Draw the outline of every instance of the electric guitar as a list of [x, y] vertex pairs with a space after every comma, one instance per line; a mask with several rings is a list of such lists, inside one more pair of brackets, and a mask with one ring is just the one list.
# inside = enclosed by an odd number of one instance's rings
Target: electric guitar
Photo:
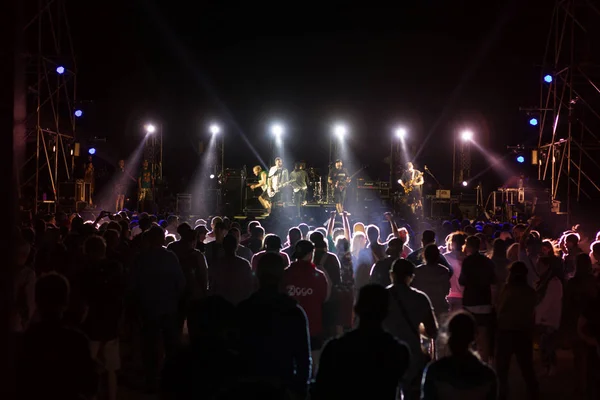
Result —
[[343, 191], [348, 185], [349, 181], [350, 181], [359, 173], [367, 167], [365, 167], [363, 166], [353, 174], [349, 177], [342, 181], [339, 181], [335, 183], [335, 188], [336, 188], [341, 191]]
[[409, 194], [410, 193], [414, 190], [417, 185], [415, 183], [420, 180], [423, 177], [424, 173], [422, 172], [418, 172], [413, 179], [409, 181], [405, 184], [404, 189], [405, 194]]
[[[292, 179], [280, 184], [277, 185], [276, 189], [272, 187], [269, 187], [267, 192], [269, 197], [273, 197], [283, 188], [295, 182], [295, 179]], [[295, 193], [296, 193], [302, 189], [303, 188], [297, 187], [293, 187], [294, 194]]]

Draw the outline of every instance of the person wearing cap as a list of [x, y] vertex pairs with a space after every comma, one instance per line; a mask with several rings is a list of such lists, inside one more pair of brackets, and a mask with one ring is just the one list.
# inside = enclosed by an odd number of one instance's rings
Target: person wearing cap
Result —
[[281, 251], [282, 247], [281, 239], [277, 235], [273, 234], [268, 234], [264, 240], [264, 250], [260, 251], [252, 256], [251, 264], [252, 266], [252, 270], [256, 271], [258, 264], [260, 260], [265, 254], [270, 253], [274, 253], [279, 255], [282, 259], [284, 263], [285, 267], [289, 266], [290, 260], [287, 254]]
[[328, 179], [328, 183], [333, 186], [334, 190], [334, 199], [336, 210], [341, 215], [344, 211], [344, 204], [346, 196], [346, 189], [347, 185], [351, 180], [349, 175], [347, 169], [343, 168], [343, 163], [341, 159], [337, 159], [334, 164], [334, 166], [329, 173]]
[[312, 261], [315, 248], [311, 241], [301, 240], [296, 243], [293, 258], [297, 260], [285, 269], [283, 279], [285, 290], [289, 296], [295, 299], [305, 311], [309, 322], [309, 328], [311, 340], [311, 348], [313, 360], [313, 365], [318, 365], [319, 353], [323, 343], [323, 306], [328, 299], [330, 294], [330, 286], [325, 273], [319, 270]]
[[436, 339], [438, 331], [438, 326], [430, 300], [426, 294], [410, 286], [414, 277], [415, 267], [411, 262], [405, 259], [398, 259], [391, 265], [390, 276], [392, 283], [387, 289], [390, 296], [389, 314], [384, 322], [384, 328], [398, 339], [407, 343], [411, 350], [411, 361], [410, 366], [402, 381], [402, 386], [405, 399], [418, 399], [420, 390], [420, 376], [427, 362], [427, 358], [422, 349], [421, 343], [420, 324], [423, 324], [426, 336], [431, 339]]
[[388, 247], [385, 252], [387, 257], [376, 262], [372, 267], [370, 271], [370, 283], [377, 283], [385, 287], [389, 286], [391, 284], [390, 273], [391, 267], [394, 262], [399, 259], [403, 250], [403, 243], [401, 238], [393, 238], [388, 243]]

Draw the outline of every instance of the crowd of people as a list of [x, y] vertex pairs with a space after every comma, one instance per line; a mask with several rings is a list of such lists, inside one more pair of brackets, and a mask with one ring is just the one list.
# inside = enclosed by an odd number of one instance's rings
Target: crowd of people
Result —
[[414, 229], [386, 213], [378, 224], [350, 223], [349, 214], [333, 212], [324, 227], [302, 223], [289, 227], [276, 220], [235, 222], [226, 217], [193, 220], [124, 211], [114, 214], [103, 212], [91, 222], [76, 214], [43, 215], [26, 222], [17, 234], [15, 282], [15, 312], [12, 327], [17, 336], [17, 384], [20, 398], [91, 399], [99, 394], [116, 400], [124, 344], [133, 348], [139, 345], [146, 391], [174, 398], [218, 398], [345, 399], [352, 398], [397, 399], [401, 392], [406, 399], [509, 399], [508, 372], [514, 354], [531, 399], [541, 399], [539, 378], [534, 369], [534, 349], [538, 349], [545, 376], [555, 375], [559, 346], [572, 350], [577, 379], [574, 386], [577, 398], [596, 399], [600, 397], [600, 241], [578, 225], [553, 240], [541, 218], [533, 217], [528, 224], [502, 224], [454, 220]]

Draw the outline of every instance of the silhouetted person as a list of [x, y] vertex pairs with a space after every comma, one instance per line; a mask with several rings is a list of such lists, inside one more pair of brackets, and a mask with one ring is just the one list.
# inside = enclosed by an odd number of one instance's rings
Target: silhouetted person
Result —
[[407, 345], [398, 341], [395, 337], [383, 330], [382, 323], [388, 314], [389, 294], [385, 288], [376, 284], [369, 284], [361, 288], [355, 310], [359, 320], [358, 328], [328, 342], [323, 351], [312, 398], [329, 400], [340, 399], [396, 399], [399, 383], [410, 365], [410, 352]]
[[259, 290], [238, 306], [238, 319], [240, 334], [240, 353], [243, 371], [246, 376], [279, 384], [300, 395], [306, 394], [311, 371], [310, 347], [307, 316], [294, 299], [279, 291], [283, 276], [285, 264], [278, 253], [267, 253], [261, 258], [256, 271], [259, 283]]
[[477, 345], [477, 349], [483, 361], [487, 362], [490, 355], [491, 339], [491, 330], [493, 326], [493, 310], [491, 290], [492, 285], [496, 282], [495, 273], [495, 266], [493, 262], [479, 252], [481, 242], [479, 238], [474, 236], [467, 237], [465, 249], [467, 256], [463, 262], [459, 283], [464, 286], [463, 297], [463, 307], [474, 315], [476, 321], [478, 326]]
[[415, 288], [424, 292], [429, 298], [433, 306], [436, 317], [439, 320], [448, 313], [448, 303], [446, 298], [449, 294], [450, 288], [450, 271], [444, 266], [439, 263], [440, 253], [436, 245], [430, 244], [425, 249], [423, 253], [424, 263], [415, 269], [415, 276], [411, 284]]
[[235, 324], [235, 306], [219, 296], [210, 296], [205, 298], [193, 301], [189, 309], [188, 326], [190, 337], [190, 344], [166, 360], [161, 383], [162, 391], [176, 399], [191, 399], [212, 398], [221, 390], [232, 385], [235, 381], [239, 373], [237, 356], [231, 347], [230, 336]]
[[426, 294], [409, 286], [414, 278], [415, 266], [410, 261], [403, 259], [398, 259], [392, 266], [390, 273], [392, 285], [387, 288], [390, 295], [390, 304], [389, 313], [384, 323], [385, 329], [399, 339], [407, 343], [411, 351], [411, 359], [410, 366], [402, 381], [402, 389], [406, 399], [417, 399], [420, 388], [420, 374], [426, 363], [427, 358], [422, 349], [421, 343], [420, 324], [423, 324], [427, 337], [435, 339], [438, 332], [437, 322], [429, 299]]
[[223, 245], [224, 255], [218, 262], [210, 273], [210, 294], [220, 296], [234, 305], [238, 305], [241, 301], [246, 300], [253, 292], [255, 288], [255, 281], [250, 264], [246, 259], [236, 255], [238, 244], [237, 240], [234, 236], [229, 234], [223, 240]]
[[[434, 231], [430, 230], [423, 230], [422, 237], [421, 241], [422, 247], [414, 251], [407, 256], [406, 259], [413, 263], [416, 267], [424, 262], [423, 255], [424, 250], [427, 246], [432, 244], [436, 245], [436, 236]], [[448, 268], [451, 276], [453, 273], [452, 267], [443, 255], [440, 255], [438, 263]]]
[[295, 227], [292, 228], [288, 230], [288, 239], [289, 245], [282, 250], [282, 252], [286, 253], [291, 261], [295, 261], [293, 257], [296, 243], [302, 239], [302, 234], [299, 228]]
[[185, 288], [185, 278], [183, 274], [176, 255], [163, 247], [165, 238], [163, 229], [158, 226], [154, 226], [144, 233], [144, 239], [148, 242], [149, 249], [141, 253], [136, 261], [131, 280], [131, 290], [133, 298], [137, 305], [142, 325], [142, 342], [144, 363], [148, 388], [151, 392], [156, 389], [157, 378], [159, 363], [159, 349], [158, 342], [162, 335], [165, 352], [167, 356], [173, 352], [178, 344], [179, 337], [178, 326], [178, 318], [179, 304]]
[[389, 241], [388, 246], [386, 250], [386, 254], [388, 257], [378, 261], [373, 265], [370, 271], [370, 283], [377, 283], [385, 287], [389, 286], [391, 284], [390, 271], [392, 265], [400, 256], [403, 250], [403, 239], [395, 238]]
[[124, 310], [125, 282], [122, 265], [115, 261], [106, 259], [106, 244], [103, 237], [92, 235], [84, 243], [84, 251], [88, 262], [87, 269], [84, 273], [82, 297], [87, 307], [86, 317], [83, 323], [83, 329], [90, 340], [90, 348], [92, 356], [97, 360], [101, 360], [107, 376], [108, 390], [108, 396], [110, 400], [117, 400], [117, 376], [116, 371], [120, 369], [121, 364], [119, 338], [119, 329]]
[[69, 283], [62, 275], [51, 273], [39, 278], [35, 287], [35, 298], [40, 322], [31, 324], [23, 335], [17, 355], [16, 376], [16, 386], [19, 399], [65, 399], [74, 400], [84, 398], [90, 398], [96, 394], [98, 379], [96, 371], [96, 364], [91, 357], [87, 339], [82, 333], [63, 326], [63, 316], [69, 301]]
[[184, 291], [179, 303], [178, 322], [178, 328], [180, 335], [182, 332], [190, 302], [206, 296], [208, 291], [208, 270], [206, 260], [200, 250], [196, 249], [198, 232], [194, 230], [186, 223], [179, 225], [178, 230], [180, 236], [180, 240], [169, 245], [167, 249], [173, 251], [177, 257], [182, 271], [185, 278], [185, 286]]
[[460, 311], [449, 318], [448, 326], [448, 346], [451, 354], [428, 365], [424, 373], [421, 396], [421, 400], [445, 400], [466, 399], [495, 400], [497, 396], [497, 381], [494, 371], [484, 363], [480, 361], [478, 357], [471, 352], [470, 347], [475, 340], [476, 330], [476, 324], [472, 316], [466, 312]]
[[505, 285], [498, 298], [497, 305], [496, 360], [496, 368], [499, 380], [500, 399], [508, 399], [508, 376], [512, 355], [514, 354], [528, 389], [530, 398], [534, 399], [539, 397], [538, 385], [533, 366], [533, 337], [535, 320], [534, 316], [536, 303], [536, 292], [528, 283], [528, 268], [523, 262], [514, 262], [509, 268], [509, 274]]

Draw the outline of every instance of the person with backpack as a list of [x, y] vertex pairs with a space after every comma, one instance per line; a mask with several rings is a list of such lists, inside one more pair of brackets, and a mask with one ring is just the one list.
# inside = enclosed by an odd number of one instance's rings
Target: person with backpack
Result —
[[431, 357], [431, 352], [424, 352], [421, 338], [420, 325], [423, 324], [425, 336], [431, 340], [436, 339], [438, 332], [438, 326], [431, 302], [426, 294], [410, 286], [415, 274], [415, 265], [406, 259], [398, 259], [393, 264], [390, 270], [392, 285], [387, 288], [390, 298], [389, 314], [384, 322], [384, 328], [394, 336], [408, 345], [411, 351], [410, 365], [402, 381], [402, 389], [405, 399], [419, 399], [421, 376], [424, 368]]

